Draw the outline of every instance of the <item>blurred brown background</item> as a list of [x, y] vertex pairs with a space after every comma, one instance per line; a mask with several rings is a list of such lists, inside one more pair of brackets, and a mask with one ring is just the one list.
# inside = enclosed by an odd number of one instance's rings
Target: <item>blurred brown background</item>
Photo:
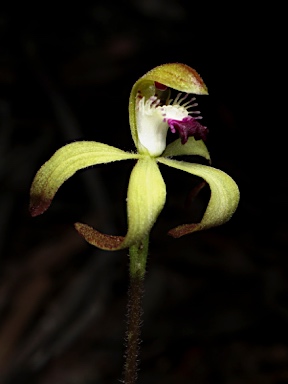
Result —
[[101, 384], [117, 382], [121, 377], [125, 324], [128, 260], [126, 251], [112, 253], [100, 251], [86, 244], [73, 229], [74, 221], [84, 221], [110, 234], [124, 234], [126, 229], [125, 197], [133, 162], [120, 162], [80, 172], [62, 186], [47, 214], [33, 219], [28, 214], [29, 188], [36, 171], [61, 145], [80, 139], [100, 141], [129, 151], [133, 149], [128, 122], [128, 98], [133, 83], [149, 69], [166, 62], [183, 62], [195, 68], [206, 82], [211, 96], [197, 99], [210, 134], [207, 142], [214, 166], [227, 172], [235, 179], [241, 189], [241, 203], [232, 220], [222, 227], [175, 240], [166, 236], [167, 230], [178, 224], [195, 220], [201, 215], [210, 192], [205, 188], [194, 202], [185, 199], [199, 180], [161, 166], [168, 190], [167, 203], [152, 233], [144, 302], [140, 384], [214, 384], [288, 383], [288, 320], [287, 196], [287, 181], [285, 177], [285, 120], [280, 120], [281, 102], [282, 35], [280, 18], [270, 8], [253, 10], [242, 4], [199, 8], [199, 4], [183, 0], [141, 0], [121, 2], [109, 1], [52, 6], [48, 3], [33, 5], [2, 4], [0, 14], [0, 271], [0, 384]]

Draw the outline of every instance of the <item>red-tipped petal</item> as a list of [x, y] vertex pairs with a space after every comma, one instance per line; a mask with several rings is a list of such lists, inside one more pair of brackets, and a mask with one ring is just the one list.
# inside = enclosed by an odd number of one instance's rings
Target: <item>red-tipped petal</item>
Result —
[[46, 199], [45, 196], [37, 195], [31, 195], [30, 200], [30, 202], [29, 211], [32, 217], [35, 217], [45, 212], [49, 207], [51, 205], [52, 199]]
[[122, 245], [125, 239], [125, 237], [121, 236], [117, 236], [107, 235], [99, 232], [93, 228], [85, 224], [79, 223], [75, 223], [75, 227], [79, 234], [90, 244], [104, 250], [116, 250], [121, 249], [121, 245]]

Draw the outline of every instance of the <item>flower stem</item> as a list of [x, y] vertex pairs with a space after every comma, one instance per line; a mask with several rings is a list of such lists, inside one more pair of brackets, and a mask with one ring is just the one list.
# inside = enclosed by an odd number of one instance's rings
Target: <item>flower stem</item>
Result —
[[126, 349], [125, 353], [124, 376], [124, 384], [135, 384], [137, 379], [138, 366], [139, 360], [138, 358], [139, 354], [141, 318], [143, 313], [142, 302], [146, 264], [148, 250], [149, 236], [147, 236], [142, 242], [137, 245], [132, 246], [129, 250], [130, 264], [130, 284], [128, 292], [127, 319]]

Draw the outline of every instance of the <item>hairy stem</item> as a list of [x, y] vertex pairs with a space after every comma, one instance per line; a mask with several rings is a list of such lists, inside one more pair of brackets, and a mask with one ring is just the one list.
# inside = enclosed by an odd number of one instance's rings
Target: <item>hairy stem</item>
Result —
[[143, 309], [142, 308], [142, 302], [146, 264], [148, 249], [148, 244], [149, 238], [147, 238], [137, 245], [131, 247], [129, 251], [130, 263], [130, 284], [128, 294], [127, 326], [125, 359], [124, 370], [124, 384], [135, 384], [137, 380], [137, 376], [139, 359], [140, 339], [141, 329], [141, 321]]

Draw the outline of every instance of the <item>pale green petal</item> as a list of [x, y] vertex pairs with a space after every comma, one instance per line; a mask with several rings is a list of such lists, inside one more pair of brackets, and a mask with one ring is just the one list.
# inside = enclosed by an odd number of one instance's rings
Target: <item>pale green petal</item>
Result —
[[206, 146], [202, 140], [197, 140], [196, 141], [194, 137], [189, 137], [187, 142], [183, 145], [180, 138], [169, 144], [162, 155], [162, 157], [169, 157], [185, 155], [197, 155], [203, 157], [210, 162], [210, 155]]
[[169, 234], [175, 237], [179, 237], [192, 232], [220, 225], [228, 221], [235, 211], [238, 205], [240, 196], [238, 187], [232, 178], [222, 171], [205, 165], [183, 162], [167, 159], [162, 157], [157, 159], [159, 162], [177, 169], [193, 174], [202, 178], [209, 184], [211, 192], [211, 196], [205, 213], [200, 223], [192, 224], [184, 224], [170, 231]]
[[78, 232], [91, 244], [102, 249], [109, 250], [116, 250], [126, 248], [139, 243], [148, 235], [158, 216], [162, 210], [165, 203], [166, 195], [166, 187], [156, 161], [148, 156], [142, 156], [133, 169], [131, 174], [128, 188], [127, 201], [128, 231], [126, 237], [105, 235], [84, 224], [78, 223], [75, 226]]
[[149, 233], [157, 218], [164, 206], [166, 198], [166, 186], [155, 159], [149, 157], [149, 156], [145, 156], [139, 159], [131, 174], [128, 190], [127, 203], [128, 225], [128, 231], [125, 242], [128, 246], [142, 239]]
[[81, 141], [71, 143], [57, 150], [53, 156], [40, 168], [35, 177], [32, 184], [30, 194], [31, 198], [30, 203], [30, 211], [32, 216], [36, 216], [44, 212], [49, 206], [55, 194], [61, 185], [77, 171], [84, 168], [94, 165], [122, 160], [139, 158], [139, 155], [125, 152], [117, 148], [101, 143], [90, 141]]
[[182, 92], [203, 95], [209, 94], [207, 88], [199, 74], [192, 68], [182, 63], [168, 63], [155, 67], [139, 79], [134, 85], [131, 91], [129, 102], [129, 114], [131, 134], [136, 147], [138, 142], [136, 120], [136, 113], [135, 109], [136, 105], [136, 97], [139, 90], [147, 98], [154, 94], [155, 91], [154, 82], [160, 83], [168, 87]]

